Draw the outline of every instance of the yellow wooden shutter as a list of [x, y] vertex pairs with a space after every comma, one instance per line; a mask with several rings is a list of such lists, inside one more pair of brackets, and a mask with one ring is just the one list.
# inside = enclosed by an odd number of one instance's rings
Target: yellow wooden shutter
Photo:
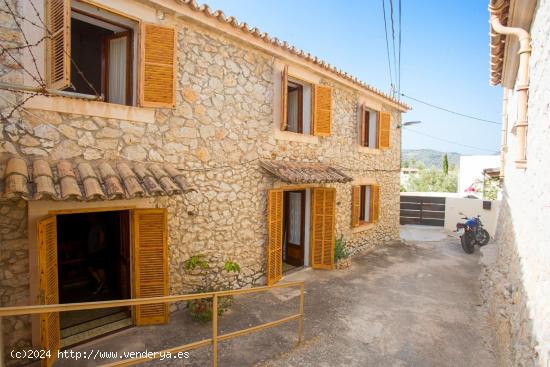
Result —
[[380, 197], [380, 187], [377, 185], [371, 185], [370, 214], [370, 223], [374, 223], [378, 222], [379, 216], [379, 211], [380, 203], [379, 205]]
[[143, 24], [141, 31], [141, 54], [140, 77], [140, 102], [141, 106], [150, 107], [175, 107], [176, 71], [176, 32], [174, 28], [160, 26], [153, 24]]
[[267, 285], [272, 285], [279, 281], [282, 277], [282, 253], [283, 231], [283, 190], [269, 190], [268, 195], [268, 208], [267, 217], [268, 235], [267, 256], [267, 269], [266, 271]]
[[46, 0], [46, 18], [47, 32], [50, 36], [46, 41], [46, 82], [48, 87], [54, 89], [64, 89], [70, 85], [70, 71], [71, 67], [70, 58], [70, 39], [71, 35], [70, 28], [70, 0]]
[[351, 210], [352, 220], [351, 218], [352, 227], [356, 227], [359, 226], [360, 222], [361, 196], [361, 186], [353, 186], [352, 189], [352, 212]]
[[312, 194], [313, 198], [312, 207], [311, 242], [312, 246], [311, 253], [311, 267], [321, 269], [332, 269], [334, 260], [335, 224], [336, 190], [333, 188], [314, 188]]
[[[167, 234], [167, 214], [166, 209], [136, 209], [132, 210], [133, 221], [133, 298], [142, 298], [164, 296], [168, 295], [168, 257]], [[169, 305], [161, 303], [134, 307], [134, 320], [137, 325], [146, 325], [166, 323], [169, 317]]]
[[317, 136], [331, 136], [332, 116], [332, 88], [315, 84], [314, 91], [314, 114], [313, 133]]
[[390, 117], [390, 113], [386, 112], [379, 112], [378, 116], [379, 144], [379, 149], [386, 149], [390, 147], [390, 134], [391, 128]]
[[[56, 216], [49, 216], [38, 221], [37, 231], [39, 270], [39, 280], [40, 304], [59, 304], [58, 285], [57, 241]], [[60, 347], [60, 328], [59, 313], [45, 313], [40, 315], [40, 341], [42, 349], [51, 351], [51, 357], [42, 360], [42, 366], [52, 366], [57, 358], [57, 352]]]
[[282, 131], [286, 131], [288, 126], [288, 113], [287, 109], [288, 97], [288, 67], [289, 66], [285, 65], [281, 77], [281, 118], [280, 127]]

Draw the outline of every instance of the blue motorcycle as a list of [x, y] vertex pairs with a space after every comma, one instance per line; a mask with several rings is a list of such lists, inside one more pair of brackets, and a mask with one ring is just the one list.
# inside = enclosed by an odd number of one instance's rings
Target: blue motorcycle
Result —
[[[472, 254], [475, 249], [475, 245], [484, 246], [488, 244], [490, 237], [488, 231], [483, 228], [483, 225], [479, 214], [475, 217], [468, 218], [467, 216], [460, 218], [466, 221], [463, 223], [457, 223], [457, 233], [459, 234], [461, 241], [461, 245], [464, 251], [468, 254]], [[463, 213], [459, 213], [460, 215], [464, 215]]]

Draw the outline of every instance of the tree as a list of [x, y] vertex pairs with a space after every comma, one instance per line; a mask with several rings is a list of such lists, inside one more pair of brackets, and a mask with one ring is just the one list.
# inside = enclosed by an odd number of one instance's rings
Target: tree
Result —
[[421, 192], [457, 192], [457, 179], [456, 172], [452, 172], [447, 175], [440, 171], [432, 168], [433, 169], [422, 170], [416, 175], [412, 175], [409, 179], [407, 186], [408, 191]]
[[448, 175], [449, 171], [449, 167], [448, 156], [446, 152], [443, 157], [442, 168], [443, 173], [446, 177]]

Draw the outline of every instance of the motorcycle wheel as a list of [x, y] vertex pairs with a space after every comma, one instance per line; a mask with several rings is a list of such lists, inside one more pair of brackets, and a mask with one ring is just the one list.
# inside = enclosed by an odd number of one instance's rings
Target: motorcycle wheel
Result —
[[475, 248], [475, 246], [470, 236], [465, 233], [462, 237], [461, 235], [461, 245], [465, 253], [470, 254], [471, 254], [474, 252]]
[[481, 232], [481, 240], [477, 242], [479, 242], [480, 246], [484, 246], [487, 245], [490, 239], [490, 236], [487, 230], [483, 229]]

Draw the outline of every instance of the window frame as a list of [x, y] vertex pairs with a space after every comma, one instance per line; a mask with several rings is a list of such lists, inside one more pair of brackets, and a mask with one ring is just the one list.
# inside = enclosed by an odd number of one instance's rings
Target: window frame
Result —
[[[286, 131], [295, 133], [304, 134], [303, 129], [304, 102], [303, 104], [304, 87], [302, 83], [298, 83], [291, 80], [287, 80], [287, 102], [286, 106], [287, 110], [287, 118]], [[297, 121], [296, 123], [297, 127], [296, 131], [289, 130], [289, 125], [290, 127], [289, 120], [290, 116], [288, 112], [290, 96], [290, 92], [298, 91], [297, 104], [297, 110], [298, 108], [297, 117]], [[296, 87], [292, 87], [290, 84], [296, 85]], [[292, 77], [293, 80], [297, 78]], [[293, 90], [290, 89], [293, 88]], [[311, 104], [311, 98], [310, 101]]]
[[366, 197], [366, 190], [367, 186], [368, 186], [371, 193], [372, 193], [372, 187], [374, 185], [359, 185], [360, 187], [360, 207], [359, 226], [375, 223], [373, 221], [371, 210], [372, 212], [372, 194], [370, 195], [369, 196], [368, 208], [369, 212], [369, 221], [365, 220], [365, 213], [367, 208]]
[[[130, 27], [124, 24], [112, 20], [75, 7], [71, 3], [70, 8], [71, 15], [69, 19], [72, 23], [73, 18], [71, 13], [76, 13], [121, 28], [125, 29], [125, 31], [105, 37], [101, 41], [102, 54], [101, 57], [101, 84], [99, 90], [103, 97], [105, 103], [130, 106], [135, 106], [137, 87], [134, 87], [134, 71], [139, 67], [134, 63], [137, 61], [134, 54], [134, 42], [139, 41], [134, 38], [135, 34], [134, 30]], [[124, 104], [112, 102], [108, 101], [108, 85], [109, 81], [108, 74], [108, 62], [109, 58], [108, 49], [108, 41], [115, 38], [125, 37], [128, 36], [126, 70], [126, 100]], [[115, 13], [108, 9], [98, 6], [98, 9], [109, 13], [116, 17], [122, 17], [136, 23], [136, 27], [140, 27], [140, 22], [132, 18], [119, 13]], [[70, 44], [69, 55], [72, 51], [72, 41]], [[72, 81], [72, 73], [71, 78]]]

